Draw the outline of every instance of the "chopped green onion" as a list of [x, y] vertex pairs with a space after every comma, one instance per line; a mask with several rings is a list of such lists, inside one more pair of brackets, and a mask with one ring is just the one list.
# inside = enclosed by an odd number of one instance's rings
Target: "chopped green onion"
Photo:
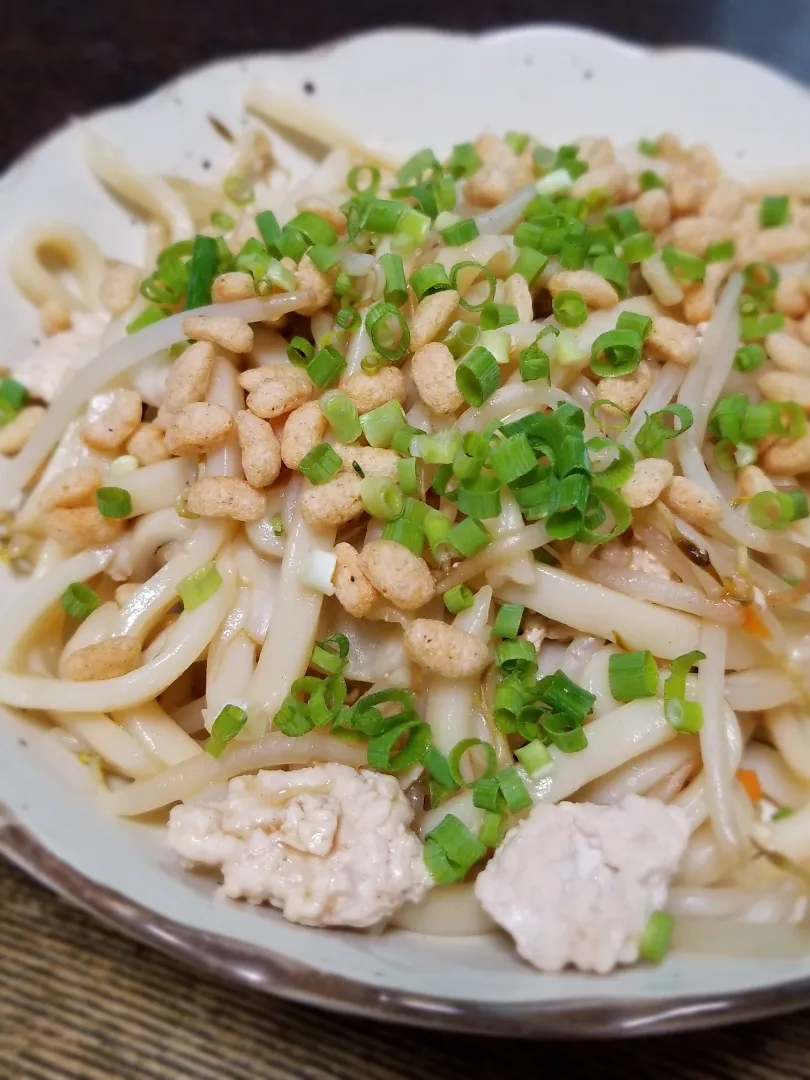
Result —
[[309, 242], [302, 232], [290, 225], [286, 225], [282, 228], [280, 238], [278, 244], [280, 255], [298, 262], [306, 252], [310, 245]]
[[622, 311], [619, 316], [616, 323], [617, 329], [633, 331], [639, 335], [643, 341], [647, 339], [652, 328], [652, 318], [648, 316], [629, 311]]
[[518, 749], [514, 752], [530, 777], [534, 775], [552, 763], [552, 759], [547, 748], [539, 738]]
[[550, 356], [535, 342], [519, 353], [518, 358], [518, 367], [521, 380], [525, 382], [534, 381], [543, 378], [550, 379]]
[[298, 470], [314, 485], [319, 485], [328, 482], [342, 469], [343, 461], [330, 445], [326, 443], [320, 443], [306, 453], [299, 463]]
[[384, 526], [382, 535], [383, 539], [391, 540], [405, 547], [417, 556], [421, 556], [425, 542], [425, 533], [422, 528], [406, 518], [402, 517], [388, 523]]
[[759, 210], [759, 220], [762, 228], [770, 228], [785, 225], [789, 219], [789, 197], [785, 196], [767, 196], [763, 198]]
[[387, 364], [385, 360], [380, 356], [373, 352], [366, 355], [361, 361], [360, 367], [363, 372], [367, 374], [374, 374]]
[[554, 540], [568, 539], [577, 535], [583, 524], [590, 493], [591, 481], [589, 477], [579, 473], [572, 473], [563, 478], [553, 489], [549, 509], [549, 516], [546, 523], [549, 537]]
[[355, 404], [345, 391], [334, 390], [328, 392], [322, 396], [319, 403], [321, 412], [326, 419], [335, 435], [341, 443], [348, 444], [355, 442], [362, 433], [362, 429]]
[[379, 263], [384, 273], [385, 278], [384, 291], [384, 299], [388, 303], [400, 308], [406, 301], [408, 296], [407, 285], [402, 257], [397, 254], [388, 253], [379, 257]]
[[459, 359], [464, 355], [475, 345], [479, 338], [480, 331], [474, 324], [458, 321], [451, 326], [443, 342], [450, 351], [454, 359]]
[[379, 186], [381, 178], [380, 170], [376, 167], [371, 165], [358, 165], [350, 169], [346, 179], [346, 187], [354, 194], [368, 193], [374, 194]]
[[580, 293], [572, 290], [563, 290], [553, 297], [552, 309], [557, 320], [561, 325], [567, 328], [574, 328], [582, 325], [588, 319], [588, 309], [584, 299]]
[[565, 753], [573, 753], [581, 751], [587, 747], [587, 737], [581, 724], [569, 715], [553, 713], [542, 718], [541, 724], [546, 735], [557, 748]]
[[655, 239], [654, 234], [648, 231], [642, 231], [625, 237], [621, 246], [622, 258], [629, 263], [639, 263], [651, 257], [655, 251]]
[[204, 744], [204, 750], [210, 755], [216, 758], [220, 756], [229, 742], [235, 738], [245, 725], [248, 718], [245, 710], [235, 705], [227, 705], [221, 710], [212, 726], [210, 735]]
[[486, 847], [455, 815], [447, 814], [437, 826], [426, 835], [424, 847], [424, 859], [426, 865], [438, 885], [448, 884], [462, 880], [472, 867], [476, 863], [486, 855]]
[[452, 526], [448, 518], [438, 510], [430, 509], [424, 519], [423, 526], [426, 538], [433, 556], [438, 562], [448, 553], [447, 545]]
[[376, 476], [367, 476], [362, 480], [360, 488], [360, 495], [364, 508], [369, 515], [385, 521], [392, 521], [401, 515], [403, 507], [403, 498], [401, 492], [393, 480], [388, 477]]
[[796, 520], [807, 518], [809, 513], [807, 498], [804, 492], [797, 490], [788, 492], [779, 492], [763, 491], [753, 496], [748, 503], [749, 518], [756, 527], [772, 530], [783, 530]]
[[284, 535], [284, 523], [281, 514], [275, 514], [272, 519], [271, 523], [274, 535], [278, 537]]
[[348, 638], [343, 634], [338, 633], [330, 636], [321, 641], [316, 641], [310, 657], [310, 665], [327, 675], [340, 675], [347, 664], [350, 645]]
[[[691, 427], [693, 423], [693, 414], [688, 407], [678, 404], [666, 406], [662, 409], [648, 415], [634, 438], [635, 444], [645, 457], [660, 456], [664, 452], [667, 441], [678, 436]], [[670, 425], [666, 420], [671, 415], [675, 421]]]
[[[377, 770], [396, 773], [405, 771], [421, 761], [430, 748], [432, 736], [430, 726], [415, 717], [391, 727], [370, 739], [367, 745], [367, 759], [370, 767]], [[395, 751], [403, 736], [407, 736], [404, 743]]]
[[399, 220], [396, 234], [391, 246], [396, 249], [409, 251], [421, 245], [424, 241], [430, 227], [430, 218], [426, 215], [413, 208], [407, 208]]
[[554, 711], [575, 717], [581, 722], [589, 715], [596, 700], [595, 696], [581, 687], [572, 680], [560, 669], [552, 674], [543, 678], [537, 683], [536, 692], [538, 698]]
[[706, 265], [704, 260], [690, 253], [676, 249], [673, 245], [667, 244], [662, 250], [661, 255], [664, 265], [674, 277], [682, 281], [695, 282], [701, 282], [705, 279]]
[[758, 344], [748, 344], [737, 349], [734, 356], [734, 368], [738, 371], [745, 373], [753, 372], [758, 369], [765, 363], [766, 355], [764, 347]]
[[188, 264], [188, 284], [185, 305], [186, 310], [205, 306], [211, 303], [211, 286], [217, 271], [217, 246], [213, 238], [201, 235], [197, 235], [194, 240], [192, 254]]
[[520, 132], [510, 131], [505, 134], [503, 141], [506, 145], [510, 147], [516, 156], [520, 156], [527, 147], [529, 140], [529, 134]]
[[504, 365], [509, 362], [511, 343], [510, 335], [507, 331], [500, 329], [496, 330], [484, 330], [480, 333], [479, 342], [480, 346], [490, 352], [498, 364]]
[[480, 828], [478, 832], [478, 840], [488, 848], [497, 848], [503, 840], [506, 830], [506, 819], [504, 814], [496, 812], [486, 811]]
[[658, 188], [666, 189], [666, 182], [659, 174], [652, 170], [644, 170], [639, 175], [639, 184], [642, 191], [647, 191]]
[[629, 270], [626, 262], [614, 255], [608, 254], [600, 254], [592, 262], [592, 270], [599, 274], [615, 287], [620, 296], [624, 296], [627, 292], [629, 279]]
[[658, 146], [657, 142], [651, 140], [645, 137], [643, 137], [638, 141], [637, 146], [638, 151], [648, 157], [657, 157], [659, 152]]
[[521, 604], [504, 603], [500, 607], [492, 629], [492, 636], [508, 639], [516, 639], [518, 635], [525, 608]]
[[332, 248], [321, 245], [314, 245], [308, 249], [307, 255], [310, 260], [321, 272], [325, 273], [334, 267], [338, 260], [338, 256]]
[[785, 324], [785, 316], [780, 312], [774, 312], [764, 315], [744, 317], [741, 320], [741, 330], [740, 337], [744, 342], [760, 340], [769, 335], [783, 329]]
[[459, 303], [465, 309], [474, 312], [481, 311], [483, 307], [494, 299], [497, 284], [495, 276], [489, 269], [480, 263], [473, 261], [462, 261], [452, 267], [450, 273], [450, 289], [459, 290], [458, 275], [465, 270], [474, 270], [488, 281], [489, 289], [487, 297], [478, 305], [472, 305], [465, 298], [461, 297]]
[[[581, 269], [585, 266], [589, 243], [588, 236], [569, 236], [564, 240], [559, 256], [559, 262], [564, 269], [573, 270]], [[530, 252], [534, 249], [524, 248], [523, 252]]]
[[596, 437], [589, 440], [586, 444], [589, 455], [601, 455], [598, 461], [591, 460], [590, 466], [593, 477], [601, 484], [614, 489], [619, 488], [631, 477], [634, 466], [633, 455], [627, 448], [610, 439], [602, 437]]
[[422, 496], [422, 481], [420, 465], [416, 458], [400, 458], [397, 462], [397, 478], [403, 494], [407, 496]]
[[450, 289], [450, 283], [447, 272], [441, 263], [430, 263], [419, 268], [412, 273], [410, 280], [411, 287], [419, 300], [436, 292]]
[[402, 185], [420, 181], [428, 174], [432, 174], [440, 170], [440, 164], [432, 150], [426, 148], [412, 155], [396, 172], [396, 180]]
[[366, 206], [362, 227], [370, 232], [380, 234], [392, 234], [396, 232], [398, 224], [406, 208], [402, 202], [393, 201], [374, 198]]
[[286, 695], [281, 707], [273, 719], [273, 727], [288, 737], [300, 737], [313, 729], [314, 722], [310, 715], [310, 711], [306, 704], [295, 697], [295, 693], [302, 692], [304, 688], [302, 684], [311, 684], [315, 686], [321, 681], [313, 677], [305, 677], [294, 681], [292, 685], [293, 693]]
[[279, 254], [282, 235], [282, 231], [274, 213], [270, 210], [261, 212], [255, 216], [255, 222], [264, 244], [268, 251], [274, 254]]
[[517, 227], [514, 234], [514, 242], [516, 247], [522, 250], [524, 249], [535, 250], [540, 252], [544, 243], [546, 231], [543, 227], [531, 221], [523, 221]]
[[126, 518], [132, 513], [132, 499], [129, 491], [119, 487], [103, 487], [96, 490], [96, 501], [99, 512], [103, 517], [114, 519]]
[[511, 484], [520, 477], [531, 471], [536, 466], [536, 457], [525, 433], [518, 433], [495, 445], [490, 453], [489, 464], [499, 481], [504, 484]]
[[13, 378], [7, 376], [0, 378], [0, 401], [7, 406], [12, 415], [16, 414], [23, 406], [27, 400], [28, 394], [26, 387]]
[[314, 354], [314, 347], [307, 339], [300, 336], [294, 336], [289, 343], [286, 350], [287, 356], [291, 363], [299, 367], [305, 367]]
[[474, 604], [474, 595], [471, 589], [465, 584], [459, 584], [447, 591], [444, 595], [444, 604], [448, 611], [455, 614], [468, 609]]
[[501, 513], [500, 479], [490, 474], [481, 476], [459, 483], [457, 490], [457, 503], [460, 511], [469, 517], [482, 519], [497, 518]]
[[770, 264], [761, 261], [748, 264], [743, 269], [743, 280], [746, 291], [758, 296], [769, 295], [779, 283], [780, 277], [778, 270]]
[[608, 673], [611, 694], [617, 702], [626, 702], [656, 696], [658, 688], [658, 671], [653, 655], [649, 651], [612, 654], [609, 658]]
[[510, 812], [519, 813], [531, 807], [532, 800], [516, 766], [510, 766], [500, 771], [497, 775], [500, 791]]
[[334, 245], [337, 240], [337, 234], [332, 225], [318, 214], [309, 211], [305, 211], [298, 214], [287, 224], [301, 233], [313, 244], [328, 246]]
[[266, 271], [263, 278], [256, 282], [257, 291], [264, 296], [271, 286], [275, 286], [283, 291], [290, 292], [296, 287], [296, 276], [278, 260], [274, 258], [269, 258]]
[[480, 327], [482, 331], [494, 330], [504, 326], [519, 322], [519, 317], [517, 309], [514, 305], [490, 302], [482, 306], [480, 314]]
[[456, 786], [452, 777], [447, 759], [435, 746], [431, 746], [422, 761], [423, 766], [438, 783], [444, 788], [448, 790], [453, 790]]
[[605, 221], [608, 227], [615, 236], [622, 238], [638, 233], [641, 227], [637, 216], [634, 210], [629, 208], [615, 210], [605, 215]]
[[480, 522], [472, 518], [467, 518], [452, 527], [447, 537], [448, 542], [457, 550], [462, 557], [468, 558], [480, 551], [490, 543], [492, 539], [491, 535]]
[[370, 446], [377, 447], [390, 447], [395, 432], [407, 424], [401, 404], [395, 400], [391, 400], [383, 405], [361, 415], [359, 421], [363, 432]]
[[181, 599], [185, 611], [192, 611], [205, 602], [217, 592], [222, 583], [222, 578], [215, 564], [211, 562], [198, 568], [182, 579], [177, 586], [177, 591]]
[[696, 734], [702, 726], [703, 720], [702, 710], [699, 703], [685, 701], [687, 676], [692, 667], [702, 660], [707, 659], [705, 654], [697, 649], [672, 659], [670, 673], [664, 685], [665, 716], [669, 724], [681, 733]]
[[706, 263], [725, 261], [732, 259], [735, 253], [735, 243], [731, 240], [727, 240], [708, 245], [705, 254], [705, 259]]
[[313, 355], [306, 365], [306, 371], [313, 383], [321, 389], [325, 389], [338, 379], [346, 366], [346, 361], [334, 346], [326, 345]]
[[497, 644], [495, 654], [496, 664], [501, 671], [508, 674], [535, 670], [537, 658], [535, 646], [526, 638], [519, 639], [503, 639]]
[[448, 172], [456, 179], [470, 176], [480, 168], [482, 163], [472, 143], [462, 143], [454, 146], [446, 167]]
[[601, 377], [614, 377], [626, 375], [636, 370], [641, 360], [642, 337], [633, 330], [614, 329], [598, 336], [592, 344], [590, 365], [593, 373]]
[[69, 616], [82, 620], [88, 617], [101, 603], [99, 596], [93, 589], [81, 582], [74, 582], [68, 586], [61, 595], [60, 602], [63, 609]]
[[460, 246], [478, 237], [479, 233], [478, 227], [475, 221], [470, 218], [466, 218], [456, 222], [441, 230], [441, 237], [448, 246]]
[[[469, 787], [481, 779], [493, 776], [497, 768], [497, 758], [494, 749], [490, 743], [477, 738], [469, 738], [459, 741], [451, 750], [447, 758], [452, 779], [457, 787]], [[483, 768], [480, 775], [469, 781], [465, 780], [461, 772], [461, 766], [465, 757], [471, 750], [483, 750], [484, 757]]]
[[354, 309], [349, 307], [339, 309], [335, 317], [335, 322], [342, 330], [353, 331], [357, 329], [361, 322], [361, 318], [358, 312]]
[[[611, 430], [620, 431], [625, 429], [630, 425], [631, 417], [629, 412], [608, 399], [601, 399], [590, 405], [589, 414], [592, 420], [605, 430]], [[620, 418], [618, 422], [612, 422], [614, 412], [620, 413]], [[602, 408], [610, 415], [603, 418], [598, 414]]]
[[246, 176], [232, 175], [226, 178], [223, 183], [223, 191], [227, 198], [237, 205], [242, 206], [251, 202], [254, 198], [254, 190], [250, 178]]
[[385, 360], [396, 363], [406, 353], [410, 340], [410, 333], [404, 317], [397, 307], [393, 303], [383, 302], [375, 305], [366, 314], [365, 325], [375, 349]]
[[456, 369], [456, 384], [465, 401], [473, 407], [480, 407], [491, 395], [500, 384], [500, 372], [497, 360], [488, 349], [478, 346], [468, 354]]
[[660, 964], [668, 952], [674, 924], [674, 918], [668, 913], [662, 910], [653, 912], [648, 919], [639, 946], [639, 955], [641, 959]]
[[421, 457], [426, 464], [452, 464], [462, 445], [462, 434], [456, 426], [443, 429], [432, 435], [421, 433], [412, 440], [414, 456]]
[[234, 218], [230, 215], [219, 210], [212, 212], [210, 219], [211, 223], [214, 227], [221, 229], [223, 232], [232, 230], [236, 223]]
[[479, 779], [472, 786], [473, 805], [478, 808], [495, 813], [501, 812], [505, 806], [505, 801], [500, 788], [498, 775]]

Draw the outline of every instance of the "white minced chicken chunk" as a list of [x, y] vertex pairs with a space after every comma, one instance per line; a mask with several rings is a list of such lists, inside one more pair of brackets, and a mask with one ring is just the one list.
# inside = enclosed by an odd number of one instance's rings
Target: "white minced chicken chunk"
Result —
[[675, 873], [690, 834], [685, 812], [651, 798], [629, 794], [622, 802], [610, 806], [585, 803], [539, 804], [525, 820], [512, 829], [474, 885], [476, 894], [487, 913], [514, 937], [519, 954], [542, 971], [557, 972], [570, 965], [584, 971], [603, 973], [638, 960], [639, 946], [649, 914], [665, 906], [670, 880]]
[[222, 867], [224, 894], [254, 903], [268, 902], [281, 909], [286, 919], [306, 925], [368, 927], [393, 914], [406, 901], [420, 901], [433, 882], [424, 862], [421, 842], [409, 828], [414, 813], [394, 777], [338, 764], [324, 764], [292, 771], [270, 770], [230, 780], [226, 796], [173, 807], [169, 821], [169, 845], [192, 864]]
[[109, 320], [105, 314], [74, 312], [72, 316], [72, 325], [70, 329], [57, 333], [43, 341], [32, 354], [15, 366], [13, 372], [15, 379], [25, 386], [31, 396], [49, 403], [53, 400], [61, 386], [81, 367], [98, 354], [103, 332]]

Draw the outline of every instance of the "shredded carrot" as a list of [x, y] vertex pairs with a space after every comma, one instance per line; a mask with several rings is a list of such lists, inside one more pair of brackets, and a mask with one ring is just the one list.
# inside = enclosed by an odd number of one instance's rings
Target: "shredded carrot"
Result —
[[735, 775], [744, 788], [752, 803], [758, 803], [763, 796], [763, 793], [757, 773], [753, 770], [749, 769], [739, 769]]
[[770, 632], [761, 617], [752, 605], [747, 605], [744, 610], [743, 621], [743, 628], [745, 632], [764, 639], [770, 637]]

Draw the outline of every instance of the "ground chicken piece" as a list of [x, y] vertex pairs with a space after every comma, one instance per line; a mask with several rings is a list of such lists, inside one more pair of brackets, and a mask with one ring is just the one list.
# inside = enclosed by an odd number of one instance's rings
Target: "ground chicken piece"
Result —
[[225, 895], [280, 907], [286, 919], [306, 925], [368, 927], [393, 914], [406, 901], [419, 901], [433, 883], [424, 863], [421, 842], [409, 828], [414, 814], [395, 777], [333, 763], [289, 771], [271, 770], [231, 779], [225, 796], [173, 807], [169, 820], [169, 845], [189, 862], [222, 868]]
[[651, 912], [665, 907], [669, 882], [676, 871], [690, 834], [685, 812], [652, 798], [630, 795], [616, 805], [562, 803], [536, 806], [528, 818], [512, 829], [474, 885], [477, 897], [490, 916], [514, 936], [519, 955], [543, 971], [557, 972], [570, 965], [584, 971], [607, 973], [619, 964], [629, 964], [638, 960], [640, 940]]
[[41, 343], [32, 354], [15, 367], [14, 378], [25, 386], [31, 396], [51, 403], [61, 386], [83, 365], [98, 354], [102, 334], [109, 320], [105, 315], [77, 312], [72, 315], [72, 328], [53, 335]]

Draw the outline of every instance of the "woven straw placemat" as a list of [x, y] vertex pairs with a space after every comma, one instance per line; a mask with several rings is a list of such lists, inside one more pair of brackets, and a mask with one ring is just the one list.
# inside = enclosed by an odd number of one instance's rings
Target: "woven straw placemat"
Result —
[[713, 1077], [735, 1080], [787, 1080], [810, 1077], [809, 1013], [712, 1032], [617, 1043], [541, 1044], [429, 1033], [333, 1015], [267, 998], [245, 988], [217, 984], [142, 946], [130, 942], [96, 924], [0, 860], [0, 1080], [327, 1080], [455, 1080], [553, 1077], [563, 1080], [639, 1080], [650, 1077], [672, 1080]]

